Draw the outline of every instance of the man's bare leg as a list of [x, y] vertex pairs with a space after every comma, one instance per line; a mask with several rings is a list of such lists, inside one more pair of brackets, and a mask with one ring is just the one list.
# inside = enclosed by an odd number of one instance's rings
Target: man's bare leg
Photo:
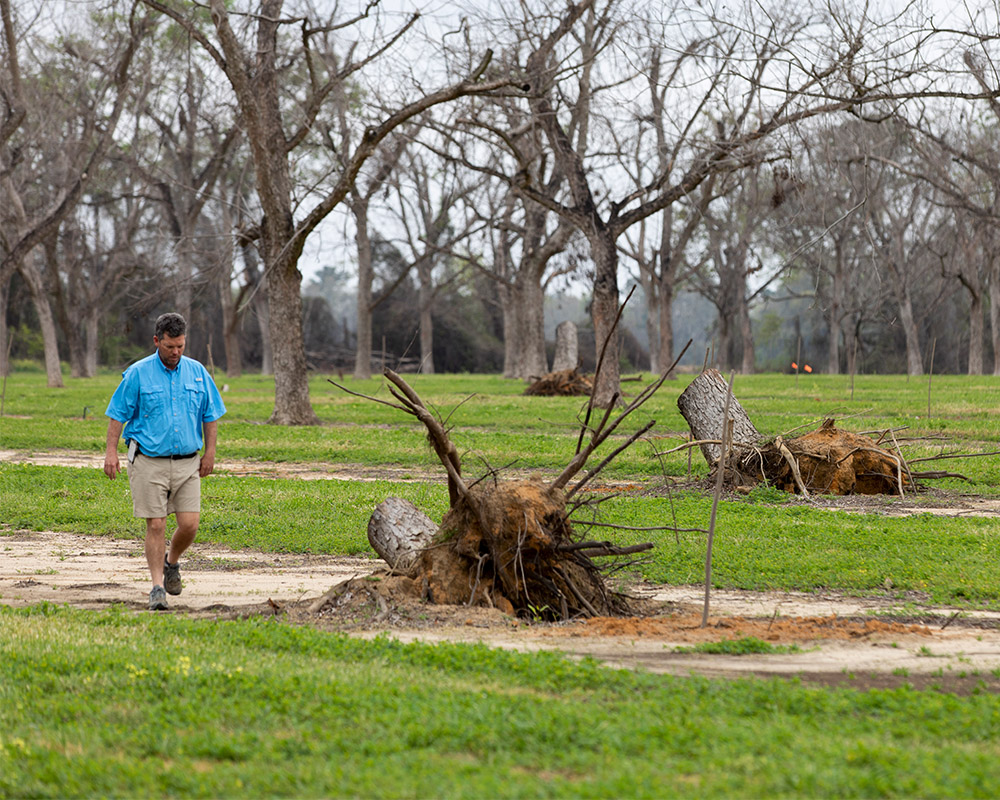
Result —
[[147, 518], [146, 524], [145, 552], [153, 586], [162, 586], [163, 582], [165, 547], [165, 540], [166, 518]]
[[[176, 564], [181, 556], [192, 544], [198, 531], [200, 516], [200, 512], [176, 512], [177, 527], [171, 538], [168, 561], [172, 564]], [[161, 574], [163, 560], [161, 556]]]

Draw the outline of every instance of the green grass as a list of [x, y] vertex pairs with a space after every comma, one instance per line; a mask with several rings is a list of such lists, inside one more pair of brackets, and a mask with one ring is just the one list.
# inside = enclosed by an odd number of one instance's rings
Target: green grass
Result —
[[177, 796], [204, 797], [693, 797], [996, 797], [1000, 789], [995, 747], [1000, 731], [1000, 698], [986, 694], [962, 698], [903, 689], [891, 691], [819, 690], [783, 681], [717, 681], [616, 671], [550, 653], [527, 655], [470, 645], [405, 645], [385, 639], [364, 641], [263, 620], [217, 623], [118, 611], [88, 612], [46, 607], [0, 612], [0, 797]]
[[[221, 623], [123, 611], [86, 612], [45, 605], [21, 611], [0, 607], [0, 797], [185, 796], [226, 797], [994, 797], [1000, 795], [996, 740], [1000, 730], [1000, 699], [990, 695], [959, 697], [931, 692], [820, 690], [781, 681], [714, 681], [613, 671], [548, 653], [525, 655], [460, 645], [404, 645], [385, 639], [367, 642], [261, 619]], [[443, 472], [427, 446], [425, 431], [402, 412], [350, 396], [316, 375], [310, 384], [321, 427], [287, 428], [265, 424], [273, 404], [273, 381], [257, 375], [231, 381], [219, 376], [229, 411], [220, 424], [219, 459], [274, 464], [431, 468], [442, 476], [432, 483], [285, 479], [242, 476], [223, 467], [203, 483], [204, 505], [199, 541], [267, 551], [370, 554], [365, 528], [372, 508], [390, 494], [408, 498], [437, 520], [448, 506]], [[904, 605], [919, 596], [965, 608], [1000, 608], [1000, 525], [992, 519], [882, 516], [821, 511], [762, 486], [740, 500], [720, 503], [712, 570], [716, 587], [884, 594], [888, 580]], [[895, 428], [908, 456], [995, 450], [1000, 378], [933, 377], [929, 418], [926, 379], [880, 376], [845, 377], [765, 375], [736, 378], [735, 393], [761, 432], [770, 435], [811, 427], [830, 414], [855, 431]], [[525, 398], [522, 383], [491, 376], [408, 376], [416, 390], [447, 419], [468, 476], [508, 464], [550, 475], [572, 455], [581, 399]], [[126, 478], [108, 481], [100, 470], [0, 463], [0, 558], [5, 532], [48, 529], [142, 540], [143, 523], [132, 518]], [[655, 435], [620, 457], [605, 476], [636, 487], [602, 505], [602, 521], [635, 526], [706, 527], [711, 500], [691, 492], [658, 497], [659, 475], [687, 476], [688, 456], [653, 457], [687, 435], [675, 401], [690, 378], [668, 383], [622, 432], [656, 418]], [[9, 376], [0, 421], [0, 450], [103, 453], [106, 406], [117, 372], [48, 390], [39, 371]], [[593, 528], [592, 538], [657, 545], [636, 575], [657, 583], [695, 583], [703, 580], [703, 534]], [[952, 480], [934, 485], [997, 497], [997, 456], [928, 464], [968, 475], [972, 484]], [[352, 389], [386, 398], [382, 382], [347, 380]], [[693, 473], [704, 475], [704, 461], [694, 453]]]
[[[936, 376], [931, 381], [931, 416], [927, 414], [927, 380], [900, 376], [856, 376], [852, 394], [849, 377], [824, 375], [798, 376], [769, 374], [737, 377], [733, 391], [761, 432], [769, 436], [814, 427], [826, 416], [835, 416], [842, 426], [856, 431], [901, 428], [896, 434], [909, 458], [948, 452], [982, 452], [996, 449], [996, 420], [1000, 410], [1000, 377]], [[273, 408], [273, 378], [256, 374], [231, 380], [217, 376], [229, 411], [220, 423], [220, 456], [228, 459], [428, 466], [436, 463], [425, 443], [424, 429], [405, 413], [349, 394], [329, 384], [327, 376], [317, 375], [310, 379], [311, 402], [323, 424], [319, 427], [291, 428], [265, 424]], [[552, 470], [564, 465], [572, 451], [583, 399], [524, 397], [524, 382], [486, 375], [405, 376], [428, 404], [448, 419], [456, 445], [473, 473], [513, 462], [526, 469]], [[48, 389], [40, 372], [15, 372], [7, 379], [4, 414], [0, 419], [0, 447], [22, 451], [71, 450], [102, 453], [106, 423], [103, 412], [120, 376], [108, 371], [93, 379], [67, 379], [64, 389]], [[675, 403], [691, 376], [668, 382], [621, 432], [628, 433], [652, 418], [657, 423], [648, 441], [623, 454], [607, 472], [607, 477], [649, 479], [663, 472], [674, 476], [687, 474], [687, 456], [678, 452], [665, 459], [663, 466], [652, 454], [680, 443], [688, 431]], [[963, 473], [973, 481], [971, 488], [952, 480], [941, 485], [995, 492], [997, 458], [955, 459], [925, 466]], [[355, 381], [348, 377], [342, 381], [352, 390], [391, 401], [383, 380]], [[695, 474], [704, 474], [704, 460], [697, 453], [692, 460]], [[637, 392], [639, 384], [623, 384], [626, 392]]]
[[784, 654], [801, 652], [801, 648], [797, 645], [776, 645], [762, 640], [756, 637], [743, 637], [736, 639], [726, 639], [716, 642], [704, 642], [691, 646], [683, 646], [674, 648], [674, 652], [681, 653], [695, 653], [733, 655], [770, 654]]

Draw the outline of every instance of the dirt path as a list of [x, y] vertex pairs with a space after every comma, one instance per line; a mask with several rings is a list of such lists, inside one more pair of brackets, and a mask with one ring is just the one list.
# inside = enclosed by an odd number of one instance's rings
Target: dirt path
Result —
[[[255, 614], [283, 614], [294, 622], [370, 636], [385, 632], [403, 641], [463, 641], [527, 651], [545, 648], [596, 658], [612, 666], [686, 675], [692, 673], [716, 676], [791, 675], [826, 684], [889, 686], [904, 683], [961, 691], [1000, 691], [1000, 614], [984, 613], [954, 616], [951, 608], [926, 609], [922, 624], [895, 622], [871, 613], [890, 610], [898, 600], [786, 593], [714, 591], [708, 628], [699, 626], [703, 591], [700, 587], [638, 586], [635, 593], [663, 604], [663, 613], [653, 617], [556, 625], [526, 624], [489, 610], [433, 606], [388, 610], [359, 597], [341, 607], [311, 613], [308, 608], [330, 587], [353, 577], [371, 576], [381, 562], [364, 558], [258, 553], [198, 543], [183, 562], [184, 593], [171, 601], [171, 613], [197, 617], [230, 618]], [[48, 602], [95, 609], [120, 604], [144, 614], [149, 580], [141, 542], [53, 532], [16, 532], [0, 537], [0, 603], [19, 606]], [[735, 656], [678, 651], [703, 642], [748, 637], [794, 648], [788, 653]]]

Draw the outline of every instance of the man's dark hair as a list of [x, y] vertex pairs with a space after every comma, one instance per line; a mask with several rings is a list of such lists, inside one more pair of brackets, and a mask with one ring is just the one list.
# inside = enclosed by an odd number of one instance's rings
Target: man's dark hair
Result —
[[158, 339], [162, 339], [165, 333], [169, 337], [174, 338], [185, 335], [187, 325], [184, 317], [177, 313], [170, 312], [160, 315], [155, 322], [154, 336]]

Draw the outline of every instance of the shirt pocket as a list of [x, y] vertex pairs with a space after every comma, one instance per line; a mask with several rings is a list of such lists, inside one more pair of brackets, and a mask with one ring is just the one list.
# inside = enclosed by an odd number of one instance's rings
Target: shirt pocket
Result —
[[140, 414], [144, 417], [157, 416], [163, 413], [166, 404], [165, 393], [161, 388], [140, 389]]
[[206, 394], [205, 386], [196, 383], [187, 383], [184, 387], [185, 391], [184, 393], [187, 400], [187, 409], [199, 419], [205, 404]]

